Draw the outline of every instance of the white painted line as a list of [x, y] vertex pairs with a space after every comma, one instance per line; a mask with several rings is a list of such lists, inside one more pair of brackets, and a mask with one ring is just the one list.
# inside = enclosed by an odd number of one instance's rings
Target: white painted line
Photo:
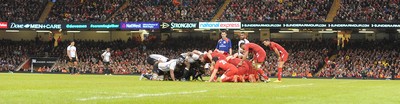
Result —
[[288, 85], [276, 86], [273, 88], [281, 88], [294, 87], [308, 86], [311, 86], [315, 84], [312, 83], [308, 83], [310, 84], [302, 84], [292, 85]]
[[77, 100], [82, 101], [94, 100], [107, 99], [112, 99], [129, 98], [135, 98], [146, 97], [159, 96], [176, 95], [183, 95], [187, 94], [200, 93], [209, 92], [206, 90], [199, 90], [201, 91], [197, 91], [183, 92], [172, 92], [164, 93], [148, 94], [144, 94], [132, 95], [134, 96], [130, 95], [123, 95], [113, 96], [99, 97], [97, 96], [86, 98], [77, 99]]

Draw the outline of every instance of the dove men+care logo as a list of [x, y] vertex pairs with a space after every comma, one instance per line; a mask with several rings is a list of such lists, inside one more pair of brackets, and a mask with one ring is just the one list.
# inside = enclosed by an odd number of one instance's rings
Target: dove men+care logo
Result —
[[48, 24], [32, 23], [11, 23], [9, 28], [12, 29], [61, 29], [62, 24]]

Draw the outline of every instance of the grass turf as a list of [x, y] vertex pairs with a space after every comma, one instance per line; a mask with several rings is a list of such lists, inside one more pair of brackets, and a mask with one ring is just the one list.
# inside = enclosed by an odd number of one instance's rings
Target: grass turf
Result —
[[33, 103], [39, 104], [48, 103], [52, 104], [89, 103], [126, 103], [130, 104], [167, 103], [174, 103], [207, 104], [215, 103], [242, 104], [268, 104], [266, 103], [279, 104], [285, 103], [292, 104], [302, 103], [307, 104], [312, 103], [321, 104], [331, 103], [335, 104], [342, 103], [346, 104], [353, 103], [372, 104], [391, 103], [395, 104], [400, 102], [400, 81], [376, 80], [350, 80], [340, 79], [336, 80], [326, 79], [291, 79], [285, 78], [282, 83], [217, 83], [195, 82], [150, 81], [146, 80], [139, 81], [139, 76], [124, 76], [84, 75], [50, 74], [20, 74], [0, 73], [0, 104]]

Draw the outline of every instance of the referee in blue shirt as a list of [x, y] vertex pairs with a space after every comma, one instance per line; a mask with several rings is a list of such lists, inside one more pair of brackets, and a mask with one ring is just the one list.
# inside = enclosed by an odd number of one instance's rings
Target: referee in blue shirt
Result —
[[216, 45], [216, 50], [221, 51], [225, 52], [223, 53], [226, 54], [232, 55], [232, 43], [230, 39], [226, 37], [228, 36], [227, 35], [226, 31], [221, 31], [221, 36], [222, 38], [218, 40], [217, 47]]

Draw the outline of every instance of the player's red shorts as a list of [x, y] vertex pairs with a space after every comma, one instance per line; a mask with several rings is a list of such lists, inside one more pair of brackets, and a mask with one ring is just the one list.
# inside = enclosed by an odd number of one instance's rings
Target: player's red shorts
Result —
[[266, 55], [266, 54], [265, 50], [262, 50], [255, 52], [255, 56], [254, 59], [257, 63], [261, 63], [265, 61]]
[[283, 62], [281, 61], [286, 62], [288, 58], [288, 54], [281, 54], [280, 58], [282, 59], [278, 61], [280, 61]]
[[238, 73], [238, 68], [234, 67], [232, 67], [227, 70], [225, 70], [227, 71], [223, 74], [229, 77], [232, 77]]

